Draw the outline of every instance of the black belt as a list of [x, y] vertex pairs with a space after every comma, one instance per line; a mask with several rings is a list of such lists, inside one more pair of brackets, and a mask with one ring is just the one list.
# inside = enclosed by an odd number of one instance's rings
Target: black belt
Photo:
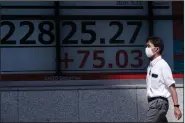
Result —
[[162, 99], [166, 101], [168, 101], [168, 99], [164, 97], [158, 96], [160, 97], [148, 97], [148, 102], [150, 102], [156, 99]]

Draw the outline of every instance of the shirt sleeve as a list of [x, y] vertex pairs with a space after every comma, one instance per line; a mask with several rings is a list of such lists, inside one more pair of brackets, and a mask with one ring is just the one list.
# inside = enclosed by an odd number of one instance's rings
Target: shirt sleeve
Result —
[[169, 87], [173, 84], [175, 84], [175, 80], [173, 78], [171, 69], [168, 64], [164, 64], [164, 66], [162, 68], [162, 74], [164, 81], [165, 84]]

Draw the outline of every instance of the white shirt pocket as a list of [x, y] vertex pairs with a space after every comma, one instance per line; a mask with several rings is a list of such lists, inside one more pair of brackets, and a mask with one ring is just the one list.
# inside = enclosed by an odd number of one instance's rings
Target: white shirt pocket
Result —
[[158, 78], [160, 78], [158, 73], [153, 73], [155, 72], [151, 73], [150, 78], [151, 76], [151, 86], [153, 89], [157, 89], [161, 86], [160, 79]]

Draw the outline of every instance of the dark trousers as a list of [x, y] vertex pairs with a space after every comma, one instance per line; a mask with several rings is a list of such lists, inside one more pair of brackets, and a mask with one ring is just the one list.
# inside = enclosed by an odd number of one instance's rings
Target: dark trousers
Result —
[[148, 101], [149, 107], [147, 113], [147, 118], [146, 116], [145, 122], [158, 122], [156, 123], [160, 122], [162, 123], [164, 122], [168, 122], [168, 121], [166, 117], [167, 112], [169, 108], [169, 104], [168, 99], [161, 97], [157, 97], [155, 98], [149, 98]]

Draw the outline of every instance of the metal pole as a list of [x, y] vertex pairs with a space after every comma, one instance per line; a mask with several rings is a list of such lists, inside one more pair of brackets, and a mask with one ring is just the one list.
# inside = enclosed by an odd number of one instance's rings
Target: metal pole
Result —
[[152, 36], [154, 31], [154, 28], [153, 23], [154, 25], [153, 18], [153, 14], [152, 1], [148, 1], [148, 15], [149, 19], [148, 17], [149, 27], [149, 36]]
[[60, 5], [59, 1], [55, 1], [54, 4], [55, 2], [55, 34], [56, 40], [55, 38], [56, 42], [56, 75], [59, 76], [61, 71], [60, 68], [61, 70], [60, 56], [61, 58], [60, 53], [61, 53], [60, 50]]

